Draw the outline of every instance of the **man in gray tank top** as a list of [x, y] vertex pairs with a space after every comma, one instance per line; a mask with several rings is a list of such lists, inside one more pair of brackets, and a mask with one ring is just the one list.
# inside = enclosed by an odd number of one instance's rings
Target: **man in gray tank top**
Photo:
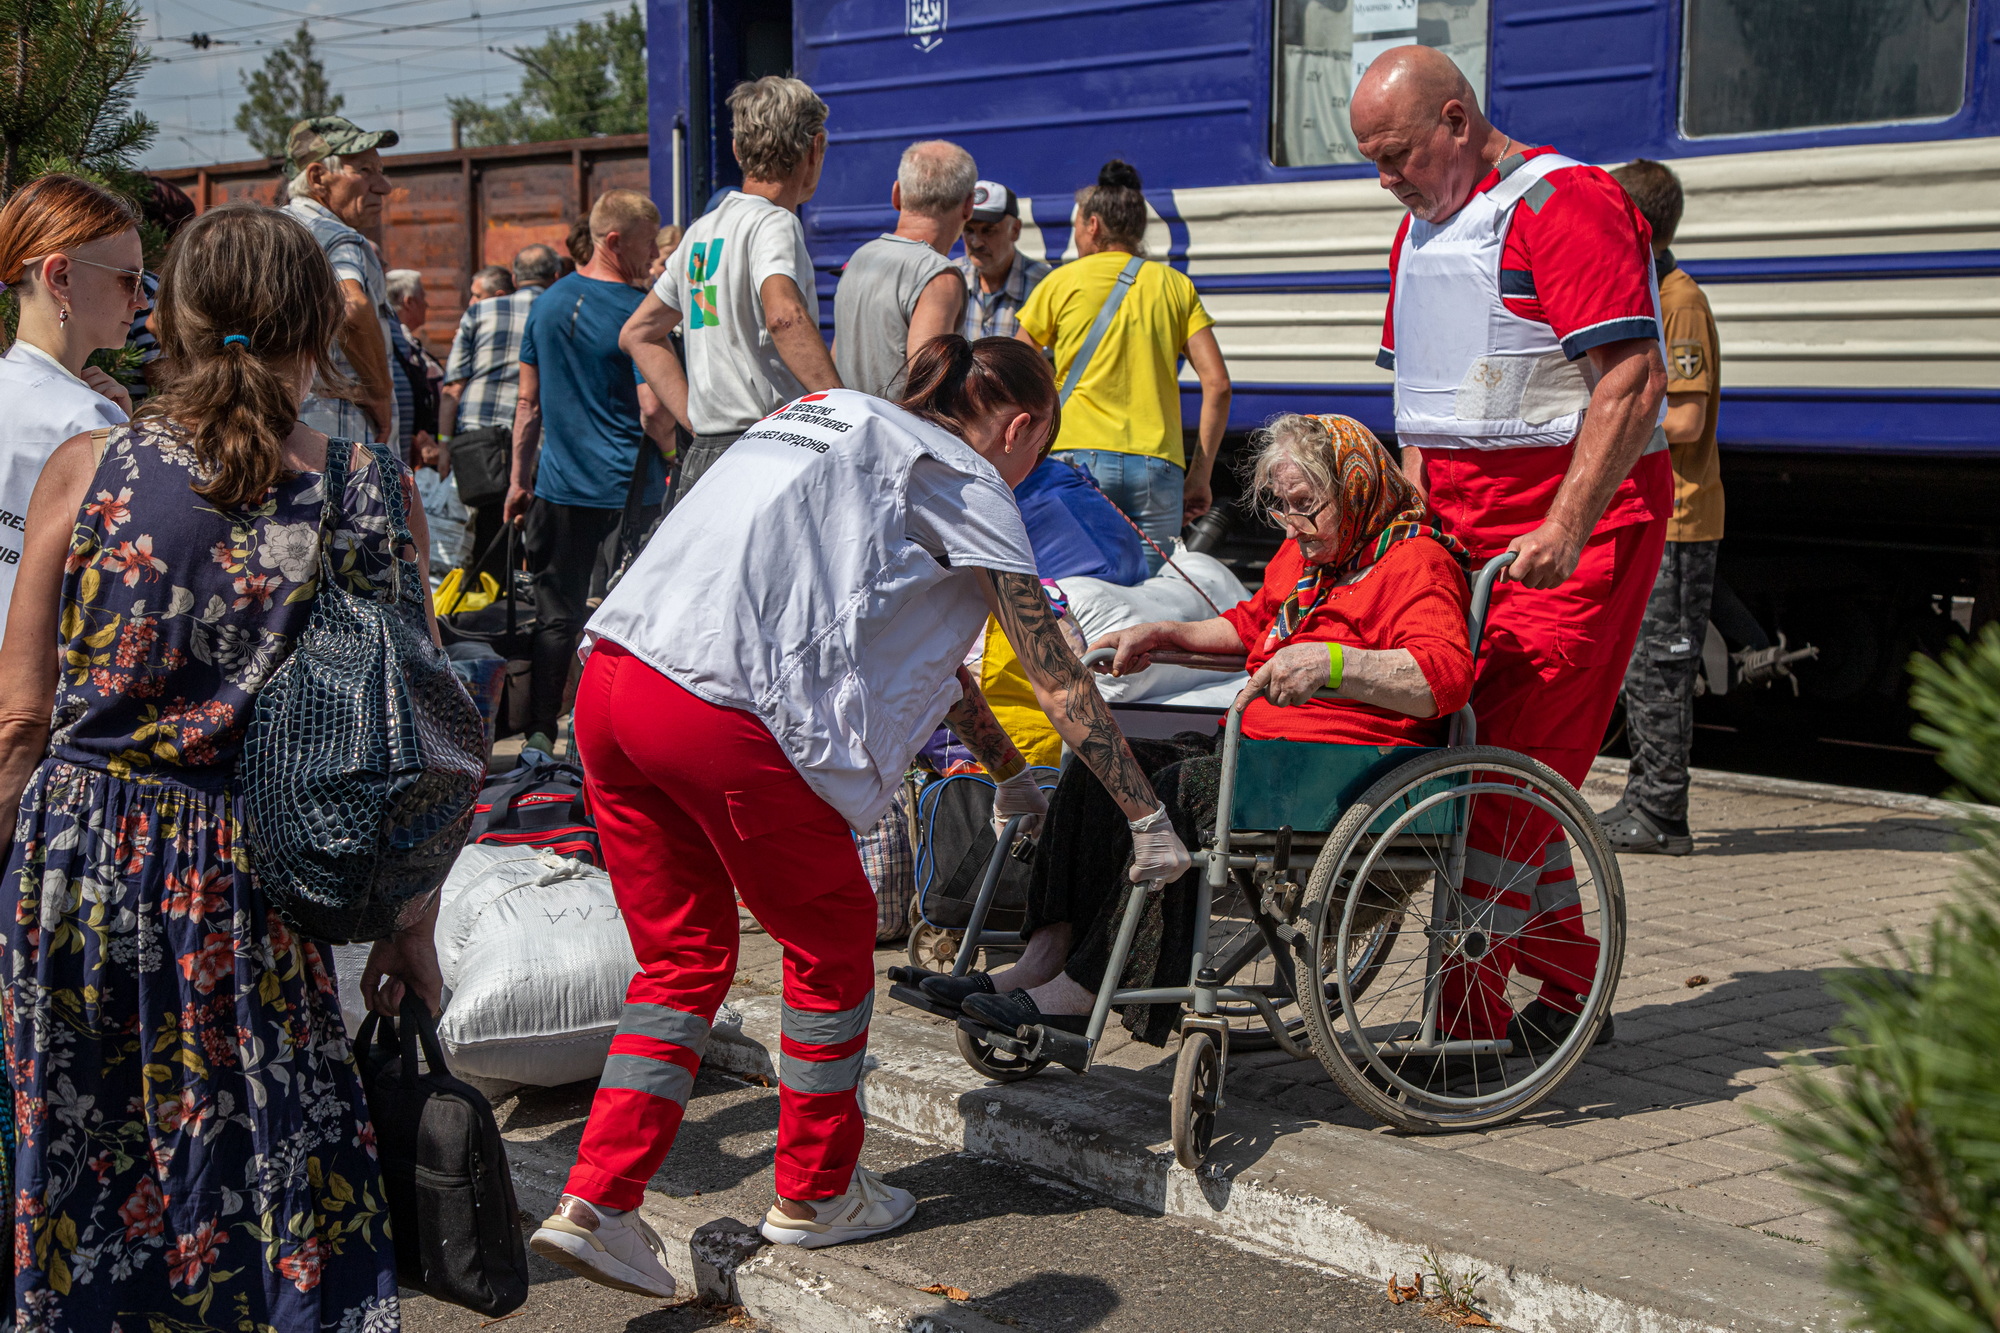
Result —
[[834, 361], [844, 386], [891, 399], [900, 396], [909, 358], [932, 338], [959, 330], [965, 301], [964, 279], [946, 257], [970, 216], [977, 168], [971, 155], [953, 143], [939, 140], [914, 143], [903, 153], [890, 202], [900, 212], [897, 228], [858, 248], [845, 267], [835, 294]]

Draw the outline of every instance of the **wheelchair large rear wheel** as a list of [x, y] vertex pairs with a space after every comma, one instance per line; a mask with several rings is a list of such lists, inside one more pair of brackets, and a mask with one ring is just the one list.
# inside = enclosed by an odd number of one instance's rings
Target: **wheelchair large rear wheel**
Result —
[[[1492, 747], [1462, 747], [1431, 752], [1394, 769], [1347, 809], [1325, 842], [1306, 889], [1300, 924], [1307, 934], [1303, 1007], [1315, 1052], [1350, 1101], [1386, 1123], [1415, 1133], [1490, 1127], [1518, 1116], [1548, 1096], [1583, 1059], [1608, 1016], [1622, 962], [1625, 923], [1622, 879], [1590, 807], [1560, 775], [1528, 756]], [[1366, 988], [1354, 984], [1357, 951], [1372, 951]]]

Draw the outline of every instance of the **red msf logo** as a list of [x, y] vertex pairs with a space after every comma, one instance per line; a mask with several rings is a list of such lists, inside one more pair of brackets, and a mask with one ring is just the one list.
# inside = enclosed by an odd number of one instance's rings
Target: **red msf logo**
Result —
[[779, 416], [790, 407], [799, 402], [812, 402], [825, 399], [828, 395], [824, 392], [806, 395], [790, 403], [783, 404], [765, 417], [761, 419], [759, 425], [763, 421], [767, 421]]

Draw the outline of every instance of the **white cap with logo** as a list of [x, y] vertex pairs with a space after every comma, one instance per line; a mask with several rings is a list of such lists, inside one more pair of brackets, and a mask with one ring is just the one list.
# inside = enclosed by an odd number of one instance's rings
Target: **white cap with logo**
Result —
[[1014, 192], [1004, 185], [994, 181], [980, 180], [975, 183], [973, 191], [973, 210], [971, 220], [978, 222], [996, 222], [1007, 216], [1019, 217], [1019, 204]]

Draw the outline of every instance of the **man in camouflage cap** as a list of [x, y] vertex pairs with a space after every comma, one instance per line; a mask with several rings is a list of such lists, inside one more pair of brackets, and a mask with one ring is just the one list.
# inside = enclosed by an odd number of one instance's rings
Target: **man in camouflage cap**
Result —
[[399, 434], [390, 355], [392, 316], [381, 261], [361, 230], [378, 225], [391, 186], [377, 150], [398, 143], [396, 131], [365, 131], [343, 117], [327, 115], [300, 121], [290, 132], [286, 165], [290, 201], [285, 210], [310, 230], [331, 263], [341, 286], [345, 307], [343, 323], [331, 353], [337, 370], [359, 385], [358, 400], [325, 396], [318, 385], [301, 406], [300, 420], [332, 436], [354, 440], [394, 441]]

